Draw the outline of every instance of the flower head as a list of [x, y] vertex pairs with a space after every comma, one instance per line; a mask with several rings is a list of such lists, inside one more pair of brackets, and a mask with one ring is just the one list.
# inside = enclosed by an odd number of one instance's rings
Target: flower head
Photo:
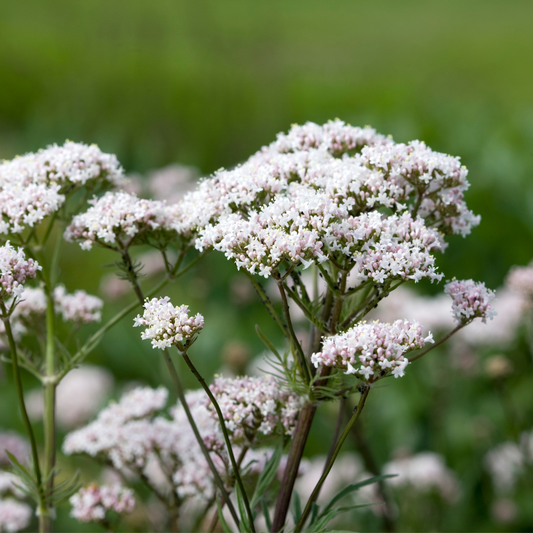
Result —
[[154, 298], [145, 302], [144, 306], [145, 310], [143, 316], [138, 315], [135, 319], [134, 327], [141, 326], [145, 326], [148, 328], [140, 334], [142, 339], [150, 339], [152, 342], [152, 347], [161, 349], [176, 345], [190, 339], [196, 335], [203, 329], [204, 323], [204, 317], [198, 313], [195, 317], [189, 317], [189, 309], [187, 305], [183, 305], [174, 307], [170, 301], [169, 297], [162, 298]]
[[63, 235], [67, 241], [79, 241], [82, 249], [88, 250], [96, 243], [106, 246], [118, 246], [122, 248], [126, 248], [142, 235], [154, 233], [158, 230], [165, 231], [172, 231], [168, 225], [168, 214], [166, 205], [162, 202], [137, 198], [136, 196], [123, 192], [107, 192], [102, 198], [94, 198], [89, 202], [91, 206], [86, 212], [75, 216]]
[[10, 297], [16, 297], [20, 296], [23, 290], [23, 286], [28, 278], [35, 278], [37, 270], [41, 270], [41, 266], [31, 258], [27, 260], [21, 247], [17, 250], [10, 245], [8, 241], [4, 246], [0, 246], [0, 300], [5, 300]]
[[2, 500], [0, 498], [0, 532], [13, 533], [20, 531], [28, 527], [32, 516], [32, 510], [30, 506], [11, 498], [9, 498]]
[[358, 324], [345, 332], [325, 339], [323, 345], [322, 351], [311, 355], [311, 362], [317, 367], [321, 365], [335, 367], [344, 370], [346, 374], [358, 374], [361, 380], [373, 382], [382, 377], [393, 374], [396, 378], [404, 375], [405, 368], [410, 363], [404, 354], [423, 347], [426, 342], [433, 342], [431, 334], [424, 338], [419, 323], [399, 320], [392, 324], [386, 324], [378, 322]]
[[465, 325], [469, 323], [476, 317], [482, 318], [482, 322], [486, 323], [487, 318], [492, 319], [496, 314], [493, 307], [492, 302], [495, 298], [495, 292], [486, 288], [484, 283], [481, 282], [477, 283], [472, 280], [454, 280], [446, 284], [445, 291], [452, 299], [452, 313], [455, 320], [460, 324]]
[[[291, 435], [302, 400], [297, 396], [281, 389], [272, 376], [266, 377], [216, 378], [214, 384], [210, 387], [221, 409], [226, 425], [234, 442], [239, 442], [253, 443], [257, 437], [270, 435], [277, 431], [283, 434]], [[217, 416], [210, 402], [207, 406], [213, 416]]]
[[91, 484], [81, 489], [69, 499], [71, 506], [72, 504], [71, 516], [81, 522], [99, 522], [104, 520], [108, 512], [114, 512], [120, 514], [131, 513], [134, 509], [135, 505], [135, 501], [132, 490], [126, 488], [119, 484], [99, 486], [95, 484]]

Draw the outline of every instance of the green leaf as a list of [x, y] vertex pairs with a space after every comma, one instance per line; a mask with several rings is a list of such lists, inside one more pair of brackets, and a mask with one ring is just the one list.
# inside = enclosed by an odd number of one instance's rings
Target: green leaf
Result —
[[256, 324], [255, 327], [257, 333], [260, 338], [264, 343], [278, 359], [282, 359], [278, 352], [275, 348], [273, 344], [271, 342], [261, 330], [258, 324]]
[[300, 520], [302, 514], [300, 497], [297, 491], [294, 491], [293, 494], [291, 504], [292, 502], [292, 512], [295, 525], [296, 524], [298, 524]]
[[326, 513], [332, 508], [334, 504], [345, 496], [367, 485], [375, 483], [387, 478], [396, 477], [396, 474], [389, 475], [382, 475], [376, 476], [355, 484], [352, 484], [345, 488], [335, 495], [329, 503], [325, 508], [320, 515], [320, 517]]
[[241, 533], [249, 533], [251, 530], [251, 526], [249, 522], [249, 519], [246, 508], [243, 495], [240, 489], [239, 483], [236, 486], [236, 493], [239, 510], [240, 518], [240, 527]]
[[266, 502], [264, 498], [261, 499], [261, 504], [264, 517], [268, 532], [269, 531], [271, 530], [271, 524], [270, 513]]
[[359, 504], [343, 507], [337, 507], [330, 510], [326, 514], [325, 511], [318, 517], [317, 523], [313, 524], [313, 528], [309, 530], [309, 533], [322, 533], [331, 519], [340, 514], [357, 508], [367, 507], [374, 504]]
[[222, 507], [219, 499], [217, 496], [216, 501], [217, 507], [219, 520], [222, 527], [224, 533], [233, 533], [231, 529], [229, 527], [224, 517], [222, 510]]
[[274, 451], [273, 455], [271, 457], [266, 463], [264, 468], [260, 475], [252, 497], [250, 505], [253, 510], [258, 502], [264, 495], [275, 478], [283, 453], [283, 445], [279, 444]]

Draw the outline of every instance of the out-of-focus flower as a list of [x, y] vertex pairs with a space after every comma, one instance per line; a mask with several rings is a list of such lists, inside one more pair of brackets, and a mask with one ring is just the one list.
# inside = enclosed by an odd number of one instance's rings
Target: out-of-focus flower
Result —
[[[226, 425], [234, 442], [238, 443], [253, 444], [259, 435], [268, 436], [277, 431], [282, 434], [292, 434], [298, 413], [303, 401], [296, 395], [283, 391], [273, 377], [269, 376], [261, 378], [250, 377], [236, 378], [228, 378], [218, 377], [210, 387], [221, 409]], [[214, 418], [216, 414], [212, 405], [208, 403], [208, 407]]]
[[427, 492], [435, 490], [446, 500], [451, 502], [456, 501], [459, 495], [459, 483], [456, 474], [446, 466], [444, 458], [438, 454], [430, 452], [423, 452], [412, 456], [394, 460], [386, 464], [383, 468], [383, 474], [396, 474], [396, 477], [388, 478], [387, 481], [391, 486], [398, 487], [408, 487], [413, 490], [419, 492]]
[[506, 283], [507, 287], [521, 295], [527, 300], [529, 300], [529, 305], [532, 305], [533, 297], [533, 261], [527, 266], [523, 267], [517, 266], [512, 267], [507, 276]]
[[22, 486], [22, 480], [17, 476], [13, 474], [8, 472], [0, 471], [0, 497], [4, 497], [5, 495], [10, 493], [13, 496], [17, 498], [24, 498], [24, 492], [20, 490], [17, 485]]
[[16, 433], [12, 432], [0, 432], [0, 467], [9, 466], [11, 463], [6, 453], [6, 450], [17, 458], [18, 461], [24, 464], [28, 459], [30, 451], [30, 447], [27, 440]]
[[[85, 423], [101, 409], [112, 392], [114, 381], [112, 374], [106, 368], [84, 365], [69, 372], [57, 387], [56, 400], [56, 419], [59, 427], [66, 429], [71, 429]], [[29, 392], [26, 396], [26, 403], [29, 416], [34, 419], [40, 419], [43, 414], [43, 404], [42, 389], [37, 389]]]
[[178, 164], [174, 164], [149, 172], [147, 181], [148, 188], [155, 200], [165, 201], [169, 204], [177, 202], [188, 192], [194, 189], [200, 174], [197, 168]]
[[56, 312], [62, 315], [64, 321], [69, 321], [84, 324], [93, 322], [97, 322], [101, 320], [101, 310], [103, 306], [103, 302], [100, 298], [88, 294], [82, 290], [78, 290], [71, 294], [67, 294], [66, 289], [61, 284], [54, 289], [54, 297]]
[[4, 499], [0, 499], [0, 532], [13, 533], [20, 531], [26, 528], [30, 523], [32, 515], [32, 509], [26, 504], [11, 498]]
[[424, 338], [419, 323], [398, 320], [391, 325], [375, 322], [368, 324], [364, 322], [353, 327], [346, 332], [324, 339], [322, 351], [311, 355], [311, 362], [317, 367], [321, 365], [335, 367], [344, 370], [346, 374], [358, 374], [361, 379], [372, 382], [391, 373], [395, 378], [403, 376], [405, 369], [409, 362], [404, 354], [423, 347], [426, 342], [433, 342], [431, 334]]
[[465, 325], [472, 321], [476, 317], [482, 318], [482, 322], [486, 323], [487, 318], [492, 319], [496, 313], [493, 308], [492, 302], [495, 298], [495, 292], [486, 288], [484, 282], [476, 283], [472, 280], [454, 280], [447, 283], [445, 287], [445, 293], [452, 297], [452, 312], [455, 320], [460, 324]]
[[162, 298], [154, 298], [145, 302], [144, 306], [145, 310], [142, 317], [139, 315], [135, 318], [134, 327], [143, 326], [147, 328], [141, 335], [141, 339], [150, 339], [152, 343], [152, 348], [169, 348], [191, 338], [202, 330], [204, 325], [204, 320], [202, 315], [198, 314], [193, 317], [189, 317], [189, 310], [187, 305], [183, 305], [174, 307], [170, 301], [169, 297]]
[[488, 358], [485, 362], [485, 369], [487, 374], [491, 377], [497, 379], [508, 375], [513, 372], [513, 366], [510, 360], [503, 355], [495, 355]]
[[81, 489], [71, 497], [69, 501], [72, 507], [71, 516], [81, 522], [100, 522], [106, 519], [107, 513], [112, 512], [119, 514], [131, 513], [134, 509], [135, 505], [135, 501], [132, 490], [124, 487], [118, 484], [108, 486], [108, 485], [99, 486], [95, 484], [90, 485]]

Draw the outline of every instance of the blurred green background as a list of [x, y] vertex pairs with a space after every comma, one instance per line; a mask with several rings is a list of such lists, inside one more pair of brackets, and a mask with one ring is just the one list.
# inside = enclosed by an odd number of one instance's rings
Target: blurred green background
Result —
[[[434, 149], [460, 156], [470, 171], [471, 188], [466, 196], [469, 207], [482, 216], [482, 224], [466, 239], [455, 237], [439, 263], [447, 277], [473, 278], [499, 288], [512, 264], [527, 264], [533, 257], [533, 2], [526, 0], [400, 1], [295, 0], [288, 2], [121, 0], [23, 0], [0, 3], [0, 158], [7, 159], [66, 139], [99, 145], [103, 151], [116, 153], [127, 172], [145, 172], [176, 162], [197, 166], [203, 174], [239, 163], [294, 123], [340, 118], [354, 125], [370, 125], [402, 142], [421, 138]], [[495, 384], [483, 377], [465, 379], [446, 372], [435, 382], [441, 397], [452, 396], [450, 424], [432, 427], [430, 404], [437, 409], [440, 404], [420, 369], [383, 393], [395, 407], [390, 412], [376, 400], [376, 409], [386, 411], [380, 429], [368, 430], [380, 442], [375, 451], [383, 463], [398, 446], [438, 450], [468, 483], [459, 508], [437, 525], [428, 522], [423, 527], [459, 531], [506, 530], [490, 518], [480, 456], [472, 463], [477, 436], [468, 437], [471, 417], [484, 413], [499, 428], [504, 418], [491, 395]], [[265, 311], [248, 301], [235, 305], [230, 290], [235, 270], [221, 257], [212, 256], [172, 289], [172, 294], [205, 315], [210, 328], [197, 344], [198, 365], [208, 374], [219, 368], [222, 349], [237, 338], [252, 355], [263, 349], [252, 328], [257, 321], [272, 336], [277, 334]], [[127, 323], [113, 331], [88, 360], [110, 367], [119, 381], [135, 379], [154, 385], [167, 378]], [[115, 259], [103, 252], [82, 253], [73, 245], [66, 245], [63, 281], [71, 291], [78, 287], [97, 293], [103, 265]], [[518, 401], [524, 406], [524, 424], [531, 423], [531, 365], [525, 359], [514, 366], [521, 369]], [[319, 435], [327, 425], [327, 417], [319, 423], [310, 452], [328, 450]], [[0, 425], [18, 426], [16, 411], [0, 413]], [[512, 526], [527, 532], [530, 515]], [[3, 406], [8, 404], [9, 386], [0, 395]], [[504, 430], [494, 433], [494, 443], [504, 439]], [[378, 521], [359, 526], [379, 530]], [[526, 349], [518, 344], [519, 361]], [[105, 311], [110, 315], [120, 302]]]

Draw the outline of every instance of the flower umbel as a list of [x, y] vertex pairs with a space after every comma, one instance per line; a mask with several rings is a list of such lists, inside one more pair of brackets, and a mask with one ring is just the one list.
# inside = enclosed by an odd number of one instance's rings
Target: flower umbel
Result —
[[35, 278], [37, 270], [41, 270], [41, 266], [30, 257], [27, 261], [23, 251], [20, 247], [17, 251], [10, 245], [8, 241], [5, 245], [0, 247], [0, 300], [4, 300], [10, 297], [17, 297], [22, 293], [24, 284], [28, 278]]
[[82, 522], [99, 522], [105, 520], [106, 514], [110, 511], [120, 514], [131, 513], [134, 509], [135, 505], [135, 501], [132, 490], [125, 488], [119, 484], [99, 486], [95, 484], [92, 484], [87, 487], [81, 489], [69, 499], [72, 506], [71, 516]]
[[452, 297], [452, 313], [455, 320], [460, 324], [465, 325], [471, 322], [475, 318], [480, 317], [485, 324], [487, 319], [492, 319], [496, 314], [491, 303], [495, 298], [495, 292], [485, 287], [484, 282], [477, 283], [471, 280], [454, 280], [446, 284], [444, 292]]
[[340, 368], [347, 374], [358, 374], [362, 380], [373, 382], [380, 378], [390, 374], [397, 378], [403, 376], [405, 369], [409, 362], [405, 356], [407, 352], [424, 347], [426, 342], [434, 342], [430, 332], [427, 337], [423, 338], [421, 326], [416, 322], [398, 320], [391, 325], [377, 322], [369, 324], [364, 322], [355, 326], [344, 333], [330, 337], [324, 340], [322, 351], [311, 355], [311, 362], [317, 367], [321, 365]]
[[150, 339], [152, 342], [152, 347], [161, 349], [168, 348], [173, 345], [177, 345], [187, 340], [191, 339], [203, 329], [204, 323], [204, 317], [199, 313], [193, 317], [189, 317], [189, 309], [187, 305], [183, 305], [174, 307], [170, 301], [169, 297], [163, 298], [154, 298], [145, 302], [144, 306], [145, 310], [143, 316], [138, 315], [135, 319], [133, 327], [144, 326], [148, 328], [140, 334], [142, 339]]

